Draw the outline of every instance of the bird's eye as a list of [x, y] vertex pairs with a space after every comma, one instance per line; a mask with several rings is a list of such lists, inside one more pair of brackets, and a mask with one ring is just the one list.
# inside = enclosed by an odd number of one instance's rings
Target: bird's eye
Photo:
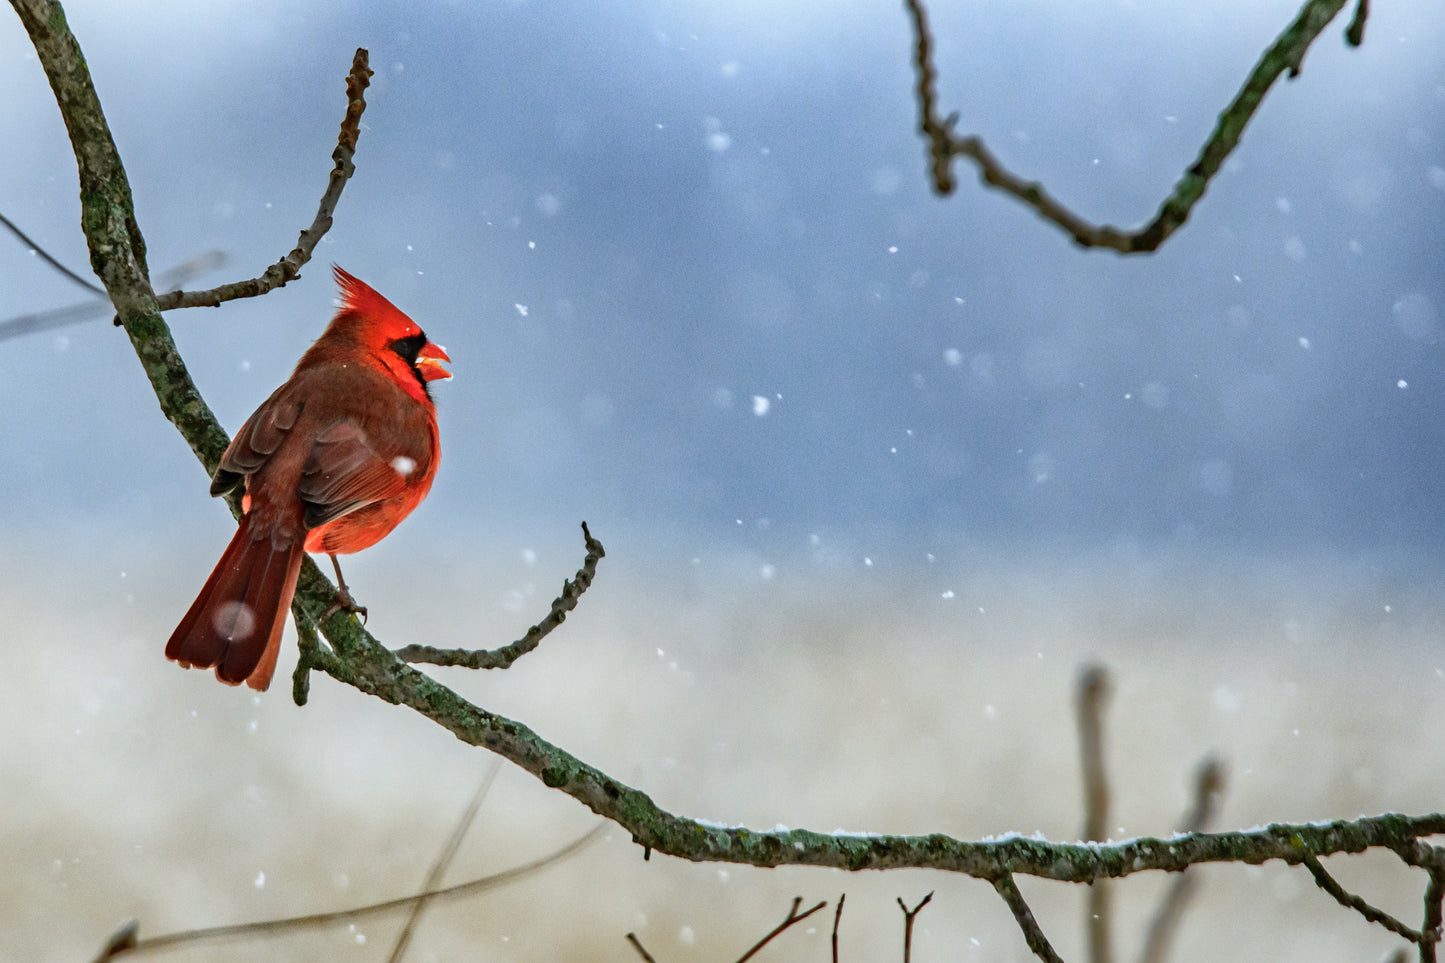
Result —
[[420, 332], [413, 335], [395, 340], [391, 342], [390, 348], [403, 358], [409, 366], [414, 366], [419, 352], [427, 342], [425, 334]]

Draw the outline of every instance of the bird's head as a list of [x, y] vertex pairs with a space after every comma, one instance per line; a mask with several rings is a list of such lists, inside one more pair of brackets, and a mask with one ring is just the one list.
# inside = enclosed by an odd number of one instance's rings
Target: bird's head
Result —
[[340, 290], [340, 310], [326, 333], [343, 336], [374, 352], [393, 352], [404, 361], [424, 389], [430, 381], [452, 378], [452, 374], [443, 365], [452, 361], [444, 348], [431, 342], [415, 322], [372, 288], [334, 264], [333, 273]]

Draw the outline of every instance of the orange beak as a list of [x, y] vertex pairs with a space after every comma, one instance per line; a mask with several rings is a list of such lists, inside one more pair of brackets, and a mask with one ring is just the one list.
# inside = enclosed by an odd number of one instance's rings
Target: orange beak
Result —
[[444, 348], [428, 341], [419, 351], [416, 358], [415, 365], [425, 382], [448, 379], [452, 378], [452, 373], [442, 366], [443, 362], [450, 364], [451, 360]]

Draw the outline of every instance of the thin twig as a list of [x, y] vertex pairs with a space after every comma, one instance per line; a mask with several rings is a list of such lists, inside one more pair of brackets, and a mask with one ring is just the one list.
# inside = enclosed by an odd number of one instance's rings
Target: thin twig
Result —
[[[942, 196], [952, 192], [956, 184], [950, 168], [953, 157], [964, 157], [976, 163], [982, 183], [1011, 195], [1070, 236], [1079, 246], [1105, 248], [1124, 254], [1152, 253], [1186, 221], [1191, 211], [1238, 142], [1269, 89], [1282, 74], [1297, 76], [1307, 48], [1341, 9], [1347, 0], [1308, 0], [1294, 20], [1262, 56], [1231, 104], [1226, 108], [1194, 163], [1185, 171], [1150, 223], [1132, 231], [1088, 222], [1049, 194], [1040, 183], [1019, 177], [1004, 166], [977, 135], [961, 137], [954, 133], [957, 113], [941, 120], [938, 114], [931, 38], [922, 0], [905, 0], [914, 28], [920, 130], [928, 140], [931, 180], [934, 191]], [[1357, 0], [1356, 18], [1362, 35], [1364, 2]]]
[[94, 959], [94, 963], [103, 963], [125, 953], [133, 951], [136, 947], [139, 928], [139, 920], [131, 919], [122, 924], [119, 928], [109, 936], [100, 953]]
[[1355, 910], [1368, 921], [1379, 925], [1413, 943], [1421, 944], [1431, 941], [1420, 932], [1410, 927], [1389, 914], [1373, 906], [1358, 896], [1348, 892], [1328, 873], [1315, 855], [1306, 852], [1301, 860], [1313, 877], [1317, 885], [1343, 906]]
[[[1110, 694], [1108, 671], [1100, 665], [1087, 665], [1078, 677], [1076, 701], [1084, 791], [1085, 824], [1084, 837], [1086, 841], [1103, 842], [1108, 838], [1110, 792], [1103, 754], [1103, 716]], [[1086, 902], [1086, 930], [1088, 937], [1089, 959], [1094, 963], [1111, 963], [1111, 918], [1109, 885], [1101, 876], [1089, 886]]]
[[47, 252], [44, 248], [29, 237], [14, 223], [7, 217], [0, 213], [0, 224], [9, 230], [35, 254], [41, 258], [62, 275], [89, 292], [103, 299], [108, 297], [105, 290], [68, 268]]
[[[495, 757], [468, 806], [461, 816], [422, 885], [423, 892], [433, 890], [439, 885], [498, 775], [501, 767], [501, 758]], [[413, 904], [390, 957], [391, 963], [400, 963], [411, 940], [414, 931], [429, 900], [423, 898]]]
[[[1189, 900], [1195, 891], [1198, 875], [1186, 869], [1174, 879], [1150, 923], [1139, 963], [1163, 963], [1171, 940]], [[1194, 798], [1191, 811], [1182, 822], [1181, 831], [1188, 833], [1201, 832], [1208, 828], [1216, 816], [1224, 785], [1224, 769], [1222, 763], [1213, 758], [1206, 758], [1199, 767], [1196, 778]]]
[[897, 898], [898, 904], [904, 915], [905, 921], [904, 947], [903, 958], [904, 963], [910, 963], [912, 938], [915, 919], [918, 913], [932, 900], [934, 893], [930, 891], [916, 906], [911, 909], [902, 901], [901, 897]]
[[158, 296], [157, 305], [161, 311], [200, 306], [216, 306], [228, 300], [260, 296], [299, 277], [301, 268], [311, 259], [314, 249], [333, 224], [333, 215], [347, 181], [355, 171], [354, 157], [360, 132], [360, 119], [365, 109], [365, 91], [373, 73], [369, 67], [369, 54], [365, 48], [357, 48], [347, 80], [347, 110], [341, 125], [337, 146], [332, 155], [334, 165], [316, 215], [311, 225], [300, 233], [296, 247], [257, 277], [198, 292], [174, 292]]
[[534, 650], [543, 639], [565, 621], [568, 612], [576, 608], [579, 599], [587, 590], [594, 579], [598, 560], [606, 555], [602, 544], [592, 537], [585, 520], [581, 525], [587, 552], [582, 566], [571, 581], [565, 580], [560, 594], [552, 603], [548, 616], [527, 631], [521, 639], [493, 650], [442, 649], [424, 645], [409, 645], [396, 650], [394, 654], [404, 662], [482, 669], [506, 669], [524, 655]]
[[[112, 956], [137, 955], [174, 946], [228, 938], [251, 937], [327, 927], [414, 905], [419, 902], [465, 898], [510, 883], [563, 860], [577, 852], [609, 827], [603, 822], [574, 841], [543, 857], [501, 872], [460, 884], [352, 909], [276, 920], [192, 930], [136, 941]], [[97, 960], [106, 960], [112, 957], [103, 955]]]
[[1353, 47], [1359, 47], [1363, 42], [1366, 23], [1369, 13], [1369, 0], [1357, 0], [1355, 12], [1346, 32], [1346, 42]]
[[[114, 310], [104, 291], [100, 291], [99, 297], [68, 306], [20, 315], [0, 322], [0, 341], [44, 330], [50, 330], [95, 320], [113, 315]], [[167, 290], [178, 287], [193, 278], [223, 265], [227, 255], [218, 251], [208, 251], [157, 276], [153, 284], [157, 290]], [[66, 273], [71, 274], [48, 255], [44, 255], [48, 261]]]
[[647, 963], [657, 963], [654, 959], [643, 946], [635, 933], [629, 932], [626, 936], [627, 940], [643, 960]]
[[1445, 872], [1437, 870], [1432, 872], [1424, 894], [1424, 915], [1422, 934], [1428, 939], [1420, 944], [1420, 955], [1421, 963], [1436, 963], [1437, 955], [1437, 946], [1442, 938], [1442, 920], [1445, 920], [1445, 907]]
[[844, 904], [846, 897], [846, 893], [841, 894], [836, 906], [831, 938], [831, 943], [832, 963], [839, 963], [839, 928]]
[[1437, 945], [1445, 934], [1445, 848], [1433, 846], [1417, 839], [1406, 845], [1394, 847], [1396, 854], [1408, 865], [1426, 870], [1430, 877], [1424, 892], [1424, 916], [1420, 933], [1427, 939], [1418, 946], [1421, 963], [1436, 963]]
[[802, 901], [802, 896], [797, 896], [794, 900], [786, 918], [739, 958], [737, 963], [743, 963], [750, 959], [774, 938], [792, 926], [812, 915], [826, 906], [826, 901], [821, 901], [803, 913], [799, 914], [798, 909]]
[[1038, 957], [1050, 963], [1063, 963], [1062, 959], [1052, 947], [1024, 899], [1011, 874], [1004, 874], [993, 881], [994, 887], [1004, 900], [1022, 931], [1029, 949]]

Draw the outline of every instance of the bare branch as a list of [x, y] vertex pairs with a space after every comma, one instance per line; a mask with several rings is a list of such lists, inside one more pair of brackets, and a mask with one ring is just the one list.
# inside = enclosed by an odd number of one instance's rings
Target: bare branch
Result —
[[578, 601], [592, 584], [598, 560], [606, 555], [601, 543], [594, 539], [584, 520], [582, 527], [587, 552], [582, 566], [571, 581], [564, 580], [562, 592], [552, 603], [548, 616], [527, 631], [522, 638], [508, 645], [492, 650], [443, 649], [422, 645], [409, 645], [394, 651], [397, 658], [410, 663], [425, 663], [443, 666], [458, 666], [475, 669], [506, 669], [522, 656], [534, 650], [543, 638], [564, 622], [568, 612], [576, 608]]
[[932, 900], [934, 893], [930, 892], [914, 907], [910, 910], [900, 897], [897, 902], [904, 915], [905, 921], [904, 947], [903, 958], [904, 963], [909, 963], [911, 956], [912, 937], [915, 920], [918, 913]]
[[[1125, 254], [1152, 253], [1186, 221], [1191, 211], [1238, 142], [1267, 92], [1282, 73], [1297, 77], [1306, 50], [1340, 10], [1347, 0], [1307, 0], [1295, 19], [1261, 57], [1243, 87], [1223, 113], [1194, 163], [1186, 170], [1151, 222], [1133, 231], [1088, 222], [1049, 194], [1040, 183], [1019, 177], [1004, 166], [977, 135], [961, 137], [954, 133], [957, 115], [939, 119], [935, 86], [936, 70], [932, 62], [932, 41], [922, 0], [905, 0], [915, 33], [915, 64], [918, 74], [919, 129], [928, 141], [932, 187], [940, 196], [950, 194], [957, 185], [950, 168], [953, 157], [966, 157], [978, 166], [982, 183], [1011, 195], [1070, 236], [1075, 243], [1086, 248], [1099, 247]], [[1366, 2], [1359, 0], [1350, 38], [1362, 37]]]
[[109, 938], [99, 954], [94, 958], [94, 963], [103, 963], [125, 953], [131, 952], [136, 948], [139, 926], [139, 920], [131, 919], [122, 924]]
[[[1077, 685], [1076, 701], [1084, 790], [1085, 817], [1084, 840], [1103, 841], [1108, 838], [1110, 795], [1107, 774], [1103, 758], [1103, 714], [1111, 691], [1106, 669], [1099, 665], [1089, 665], [1081, 672]], [[1094, 963], [1110, 963], [1111, 954], [1109, 886], [1103, 879], [1098, 879], [1089, 887], [1086, 905], [1086, 931], [1088, 935], [1089, 958]]]
[[55, 0], [10, 0], [34, 46], [60, 108], [78, 165], [82, 219], [93, 270], [104, 286], [165, 413], [188, 442], [209, 475], [213, 472], [229, 439], [196, 388], [161, 316], [149, 280], [144, 241], [136, 221], [132, 193], [80, 47], [69, 29], [62, 9]]
[[795, 897], [787, 916], [781, 923], [766, 935], [738, 959], [737, 963], [743, 963], [750, 959], [773, 939], [792, 926], [812, 915], [826, 906], [826, 901], [821, 901], [803, 913], [799, 914], [798, 909], [802, 901], [802, 896]]
[[1371, 905], [1360, 897], [1345, 890], [1324, 868], [1315, 855], [1306, 852], [1301, 860], [1313, 877], [1317, 885], [1343, 906], [1355, 910], [1368, 921], [1379, 925], [1413, 943], [1429, 943], [1428, 938], [1387, 913]]
[[[501, 767], [501, 758], [494, 758], [477, 791], [454, 828], [423, 884], [423, 891], [433, 890], [439, 885], [498, 775]], [[390, 957], [391, 963], [400, 963], [410, 942], [412, 934], [429, 900], [422, 898], [413, 904]]]
[[543, 857], [504, 871], [457, 885], [356, 908], [284, 919], [192, 930], [135, 941], [121, 952], [137, 955], [175, 946], [213, 940], [276, 935], [282, 933], [328, 927], [411, 906], [421, 902], [467, 898], [510, 883], [566, 859], [597, 838], [607, 827], [607, 823], [600, 823], [583, 836]]
[[1405, 863], [1425, 870], [1430, 876], [1424, 895], [1424, 918], [1420, 932], [1427, 939], [1418, 946], [1421, 963], [1433, 963], [1436, 959], [1436, 947], [1445, 933], [1445, 848], [1432, 846], [1419, 840], [1415, 840], [1408, 844], [1394, 847], [1397, 854]]
[[838, 942], [840, 922], [844, 904], [846, 897], [846, 893], [840, 895], [838, 900], [836, 906], [831, 938], [831, 943], [832, 963], [838, 963], [839, 957], [839, 946]]
[[1036, 956], [1050, 963], [1063, 963], [1062, 959], [1052, 947], [1020, 892], [1011, 874], [1005, 873], [994, 880], [993, 884], [996, 890], [1004, 899], [1024, 935], [1027, 945]]
[[201, 306], [216, 306], [228, 300], [260, 296], [299, 277], [301, 268], [309, 261], [316, 246], [332, 225], [334, 212], [345, 186], [355, 169], [353, 160], [360, 132], [360, 118], [366, 107], [364, 96], [371, 75], [368, 50], [358, 47], [347, 80], [347, 110], [341, 125], [337, 146], [332, 155], [334, 165], [316, 215], [311, 225], [302, 231], [295, 248], [257, 277], [198, 292], [171, 292], [156, 299], [160, 311]]
[[[1185, 908], [1196, 887], [1197, 875], [1185, 869], [1173, 882], [1151, 921], [1140, 957], [1140, 963], [1162, 963], [1166, 957], [1169, 942], [1176, 930]], [[1216, 815], [1224, 784], [1224, 772], [1222, 764], [1216, 759], [1206, 758], [1200, 766], [1197, 774], [1193, 807], [1180, 826], [1183, 832], [1201, 832], [1209, 827]]]
[[630, 932], [626, 936], [627, 940], [646, 963], [657, 963], [654, 959], [643, 946], [634, 933]]
[[87, 291], [101, 298], [106, 298], [106, 292], [85, 278], [72, 271], [52, 256], [40, 245], [27, 236], [21, 229], [8, 218], [0, 213], [0, 224], [12, 232], [22, 243], [59, 273]]
[[1420, 963], [1435, 963], [1437, 956], [1437, 944], [1442, 940], [1442, 910], [1445, 910], [1445, 872], [1434, 871], [1424, 893], [1424, 920], [1422, 932], [1429, 940], [1420, 945]]
[[1355, 12], [1346, 32], [1346, 41], [1350, 46], [1357, 47], [1363, 43], [1366, 22], [1369, 12], [1369, 0], [1357, 0]]
[[[69, 326], [113, 315], [113, 309], [105, 293], [101, 290], [99, 297], [69, 306], [16, 316], [0, 322], [0, 342], [40, 331]], [[167, 290], [177, 287], [192, 278], [224, 264], [227, 256], [222, 252], [212, 250], [197, 256], [157, 276], [153, 286], [158, 289]]]

